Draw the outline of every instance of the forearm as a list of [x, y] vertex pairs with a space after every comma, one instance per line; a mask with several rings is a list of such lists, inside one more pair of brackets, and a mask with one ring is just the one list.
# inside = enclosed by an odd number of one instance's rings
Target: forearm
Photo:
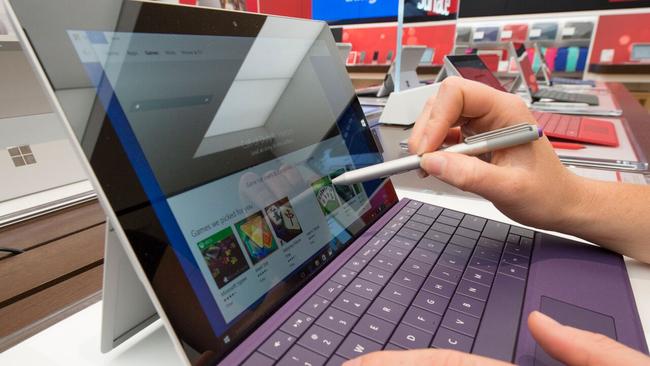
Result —
[[646, 263], [650, 263], [650, 186], [603, 182], [578, 177], [581, 181], [575, 194], [576, 202], [567, 208], [567, 216], [558, 231], [577, 236], [611, 250], [639, 260]]

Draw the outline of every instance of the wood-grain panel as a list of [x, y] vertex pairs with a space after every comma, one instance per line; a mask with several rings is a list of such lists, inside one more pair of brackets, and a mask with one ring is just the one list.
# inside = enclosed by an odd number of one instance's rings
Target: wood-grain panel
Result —
[[[86, 306], [99, 300], [102, 282], [103, 265], [99, 265], [93, 268], [56, 285], [49, 287], [26, 298], [0, 309], [0, 352], [24, 339], [57, 322]], [[66, 311], [72, 307], [75, 311]]]
[[49, 286], [55, 282], [93, 265], [103, 261], [104, 236], [105, 224], [101, 224], [18, 255], [0, 260], [0, 308], [10, 303], [39, 290], [44, 286]]
[[[15, 225], [0, 229], [0, 247], [10, 247], [24, 250], [28, 250], [87, 228], [93, 226], [97, 225], [105, 221], [105, 215], [102, 209], [95, 199], [91, 202], [76, 206]], [[10, 255], [6, 253], [0, 252], [0, 261]]]

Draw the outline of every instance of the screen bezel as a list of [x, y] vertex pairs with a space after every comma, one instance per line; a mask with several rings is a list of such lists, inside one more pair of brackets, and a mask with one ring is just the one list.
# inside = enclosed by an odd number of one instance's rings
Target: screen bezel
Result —
[[[211, 363], [216, 362], [222, 358], [240, 342], [233, 342], [227, 347], [216, 337], [210, 337], [207, 329], [203, 329], [199, 340], [184, 336], [190, 328], [193, 333], [209, 324], [204, 314], [198, 313], [188, 314], [190, 319], [184, 319], [180, 322], [175, 313], [179, 307], [184, 311], [194, 308], [201, 309], [192, 291], [192, 287], [185, 275], [172, 277], [174, 269], [182, 274], [178, 258], [170, 258], [170, 245], [163, 226], [157, 217], [132, 165], [123, 146], [118, 141], [117, 134], [109, 122], [109, 118], [101, 103], [95, 102], [91, 118], [103, 119], [104, 139], [109, 142], [99, 147], [107, 150], [102, 152], [104, 157], [110, 156], [110, 160], [101, 160], [96, 154], [88, 158], [88, 162], [99, 182], [99, 187], [109, 204], [104, 207], [111, 207], [138, 260], [137, 265], [141, 267], [166, 314], [188, 358], [196, 360], [196, 349], [206, 349], [212, 351], [209, 357]], [[220, 17], [236, 17], [239, 24], [245, 24], [247, 19], [254, 24], [264, 20], [268, 16], [256, 14], [245, 14], [240, 12], [143, 2], [125, 1], [123, 5], [121, 20], [129, 17], [129, 11], [149, 9], [155, 13], [156, 9], [166, 12], [165, 16], [175, 20], [175, 28], [167, 33], [178, 34], [179, 29], [183, 27], [183, 34], [192, 34], [192, 28], [202, 33], [216, 30], [201, 28], [201, 22], [196, 22], [196, 15], [212, 24], [231, 24], [231, 22], [213, 22]], [[302, 278], [292, 277], [298, 285], [288, 292], [286, 288], [276, 288], [271, 291], [283, 294], [282, 300], [269, 306], [257, 308], [254, 313], [263, 315], [245, 324], [245, 329], [240, 332], [242, 340], [287, 300], [325, 267], [321, 267]], [[397, 196], [390, 180], [385, 180], [381, 189], [388, 193], [387, 204], [376, 207], [366, 217], [367, 221], [348, 243], [348, 245], [393, 205], [397, 202]], [[350, 107], [362, 118], [370, 147], [379, 152], [358, 100], [353, 94]], [[162, 268], [170, 270], [165, 279], [174, 281], [173, 285], [160, 289], [160, 273], [156, 273]], [[130, 200], [141, 202], [125, 208], [121, 200], [124, 190], [129, 191]], [[183, 297], [182, 304], [167, 301], [172, 297], [176, 298], [180, 293]], [[119, 180], [108, 181], [106, 177], [113, 175], [119, 171]], [[151, 20], [150, 26], [156, 27], [164, 23]], [[330, 35], [328, 40], [335, 51], [334, 38]], [[144, 222], [147, 226], [147, 231], [138, 231]], [[129, 9], [130, 4], [137, 4], [138, 9]]]

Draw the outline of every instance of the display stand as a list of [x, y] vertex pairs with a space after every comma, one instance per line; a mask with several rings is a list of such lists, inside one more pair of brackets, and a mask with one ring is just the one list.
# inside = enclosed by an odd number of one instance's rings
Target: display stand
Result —
[[124, 250], [122, 245], [107, 217], [106, 231], [102, 309], [101, 340], [101, 351], [105, 353], [113, 349], [158, 319], [159, 317], [143, 285], [137, 276]]

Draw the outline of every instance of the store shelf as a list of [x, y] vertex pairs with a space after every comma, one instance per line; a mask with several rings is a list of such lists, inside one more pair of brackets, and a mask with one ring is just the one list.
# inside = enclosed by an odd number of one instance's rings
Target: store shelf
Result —
[[630, 63], [628, 64], [589, 64], [589, 72], [593, 73], [606, 74], [650, 74], [650, 63]]

